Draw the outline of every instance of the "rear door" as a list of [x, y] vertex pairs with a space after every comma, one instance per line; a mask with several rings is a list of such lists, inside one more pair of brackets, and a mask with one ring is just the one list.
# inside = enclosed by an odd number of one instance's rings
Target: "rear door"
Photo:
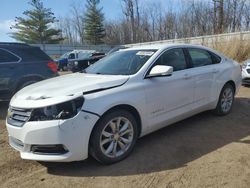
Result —
[[0, 49], [0, 99], [8, 99], [12, 93], [11, 88], [11, 80], [16, 73], [16, 69], [17, 65], [21, 59], [22, 58], [20, 58], [11, 52], [5, 49], [1, 48]]
[[213, 89], [215, 81], [215, 75], [217, 72], [213, 65], [213, 60], [211, 54], [206, 50], [198, 48], [188, 48], [186, 49], [189, 55], [191, 61], [192, 67], [190, 70], [191, 71], [195, 81], [194, 103], [194, 108], [198, 108], [203, 106], [207, 104], [213, 100], [212, 97]]

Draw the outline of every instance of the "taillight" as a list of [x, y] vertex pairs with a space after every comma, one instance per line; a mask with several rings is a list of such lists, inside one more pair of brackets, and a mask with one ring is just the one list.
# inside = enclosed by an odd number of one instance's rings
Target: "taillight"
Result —
[[52, 72], [57, 73], [58, 68], [56, 63], [54, 62], [48, 62], [48, 64], [47, 64], [49, 68], [50, 68]]

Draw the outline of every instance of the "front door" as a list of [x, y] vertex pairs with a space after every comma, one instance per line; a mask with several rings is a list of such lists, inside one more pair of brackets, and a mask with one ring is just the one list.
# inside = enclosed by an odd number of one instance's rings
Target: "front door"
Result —
[[192, 108], [194, 97], [194, 81], [193, 77], [190, 73], [183, 50], [184, 49], [178, 48], [168, 50], [162, 54], [153, 66], [158, 65], [166, 65], [171, 66], [175, 69], [171, 76], [161, 77], [156, 77], [144, 79], [146, 96], [148, 127], [147, 127], [149, 132], [164, 127], [168, 123], [169, 123], [183, 114], [189, 112]]

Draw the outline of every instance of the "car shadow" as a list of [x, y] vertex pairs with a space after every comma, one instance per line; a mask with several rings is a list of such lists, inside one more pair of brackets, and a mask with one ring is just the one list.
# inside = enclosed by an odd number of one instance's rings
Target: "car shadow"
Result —
[[246, 88], [250, 88], [250, 84], [243, 84], [242, 86]]
[[84, 177], [95, 176], [123, 176], [163, 171], [164, 170], [180, 168], [195, 160], [224, 146], [234, 142], [250, 143], [250, 141], [241, 141], [241, 139], [250, 135], [250, 126], [249, 122], [250, 106], [250, 98], [236, 98], [234, 107], [231, 114], [222, 117], [216, 116], [209, 112], [205, 112], [172, 125], [139, 139], [134, 150], [130, 156], [121, 162], [107, 166], [100, 164], [91, 158], [81, 162], [61, 163], [41, 163], [46, 166], [49, 174], [64, 176]]

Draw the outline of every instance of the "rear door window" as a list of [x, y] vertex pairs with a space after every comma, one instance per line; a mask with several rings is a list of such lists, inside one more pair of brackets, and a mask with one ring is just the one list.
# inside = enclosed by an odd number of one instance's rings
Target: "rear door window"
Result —
[[197, 49], [193, 48], [195, 49], [188, 49], [188, 51], [190, 55], [192, 62], [193, 67], [200, 67], [213, 64], [212, 58], [208, 51], [201, 49]]
[[221, 57], [211, 52], [209, 52], [211, 56], [213, 63], [213, 64], [217, 64], [221, 62]]
[[3, 49], [0, 49], [0, 63], [16, 62], [20, 61], [19, 60], [19, 58], [11, 53]]

